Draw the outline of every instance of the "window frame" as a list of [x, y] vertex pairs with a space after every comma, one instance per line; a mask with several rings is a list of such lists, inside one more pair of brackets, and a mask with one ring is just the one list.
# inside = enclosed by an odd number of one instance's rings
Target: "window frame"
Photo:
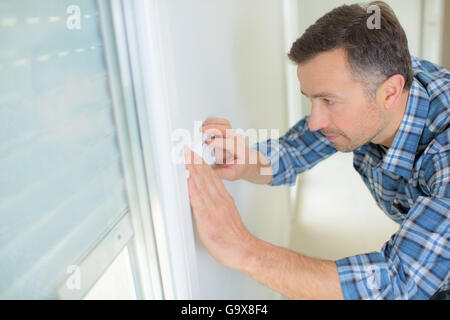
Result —
[[142, 153], [149, 193], [151, 197], [151, 211], [155, 241], [157, 249], [163, 295], [163, 299], [197, 299], [199, 295], [199, 286], [194, 233], [186, 180], [186, 169], [184, 164], [175, 164], [172, 160], [172, 149], [170, 115], [170, 110], [177, 105], [174, 65], [171, 56], [170, 29], [165, 4], [157, 0], [111, 0], [113, 11], [123, 12], [131, 70], [142, 149]]
[[[109, 75], [109, 84], [116, 130], [129, 206], [129, 210], [117, 223], [115, 227], [79, 261], [74, 264], [81, 268], [82, 285], [80, 290], [70, 290], [66, 284], [71, 275], [65, 278], [61, 283], [58, 291], [60, 299], [82, 299], [102, 276], [115, 260], [118, 254], [127, 246], [129, 254], [136, 299], [164, 299], [164, 294], [161, 279], [160, 265], [152, 219], [152, 214], [156, 211], [161, 211], [157, 189], [150, 190], [149, 184], [154, 184], [146, 177], [153, 176], [155, 171], [153, 167], [151, 154], [145, 154], [142, 145], [144, 133], [140, 129], [135, 97], [135, 85], [131, 70], [131, 64], [127, 39], [132, 36], [126, 28], [121, 0], [97, 0], [99, 18], [103, 41], [106, 65]], [[123, 242], [116, 242], [119, 237]]]
[[109, 70], [116, 68], [112, 74], [120, 74], [120, 78], [111, 78], [111, 89], [118, 140], [123, 162], [123, 167], [130, 209], [130, 215], [134, 236], [128, 244], [130, 259], [137, 299], [163, 299], [163, 292], [161, 282], [158, 253], [157, 252], [151, 212], [158, 207], [158, 196], [149, 193], [149, 182], [146, 178], [146, 169], [141, 138], [142, 133], [139, 127], [134, 90], [127, 39], [129, 35], [126, 30], [121, 1], [97, 0], [100, 14], [100, 19], [102, 30], [107, 30], [107, 24], [113, 26], [114, 32], [108, 35], [104, 34], [106, 61]]

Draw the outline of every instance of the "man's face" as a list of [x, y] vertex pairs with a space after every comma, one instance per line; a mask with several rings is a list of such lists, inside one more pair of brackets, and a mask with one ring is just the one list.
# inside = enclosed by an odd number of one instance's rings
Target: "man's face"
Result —
[[312, 106], [309, 124], [311, 131], [320, 130], [334, 145], [338, 151], [350, 152], [371, 141], [375, 143], [386, 122], [382, 110], [377, 104], [376, 100], [372, 101], [367, 95], [367, 91], [363, 84], [355, 80], [348, 66], [344, 48], [325, 52], [298, 66], [297, 72], [302, 93], [312, 101]]

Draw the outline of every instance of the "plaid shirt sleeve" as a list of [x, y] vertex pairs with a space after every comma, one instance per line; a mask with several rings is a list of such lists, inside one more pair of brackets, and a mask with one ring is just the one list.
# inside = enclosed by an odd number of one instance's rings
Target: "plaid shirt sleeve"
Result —
[[251, 148], [258, 150], [267, 157], [270, 162], [273, 174], [272, 179], [269, 185], [275, 186], [282, 185], [295, 185], [297, 175], [311, 168], [321, 161], [327, 158], [336, 152], [336, 150], [332, 143], [320, 132], [314, 132], [310, 131], [308, 126], [309, 116], [302, 119], [296, 124], [283, 136], [276, 140], [270, 139], [266, 141], [259, 142], [251, 146]]
[[448, 146], [434, 155], [427, 163], [423, 177], [430, 192], [429, 196], [419, 197], [408, 213], [407, 217], [399, 229], [383, 247], [381, 251], [353, 256], [336, 261], [344, 297], [346, 299], [429, 299], [439, 288], [449, 289], [450, 251], [450, 192], [449, 183], [450, 177], [449, 150]]

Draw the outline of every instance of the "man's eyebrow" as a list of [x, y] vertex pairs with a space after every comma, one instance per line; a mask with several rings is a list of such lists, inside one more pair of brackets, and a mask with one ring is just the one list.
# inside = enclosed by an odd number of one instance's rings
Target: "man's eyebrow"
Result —
[[[338, 95], [327, 92], [321, 92], [311, 95], [311, 98], [321, 98], [325, 97], [336, 98], [341, 98]], [[301, 89], [301, 93], [306, 96], [309, 97], [307, 94], [305, 94]]]

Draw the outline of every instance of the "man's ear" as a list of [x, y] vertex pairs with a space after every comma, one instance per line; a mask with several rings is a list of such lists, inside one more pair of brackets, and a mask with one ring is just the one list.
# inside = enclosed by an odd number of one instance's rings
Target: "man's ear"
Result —
[[397, 106], [403, 92], [405, 84], [405, 80], [403, 76], [399, 74], [395, 74], [388, 78], [382, 85], [380, 89], [381, 97], [383, 106], [387, 111], [391, 110]]

